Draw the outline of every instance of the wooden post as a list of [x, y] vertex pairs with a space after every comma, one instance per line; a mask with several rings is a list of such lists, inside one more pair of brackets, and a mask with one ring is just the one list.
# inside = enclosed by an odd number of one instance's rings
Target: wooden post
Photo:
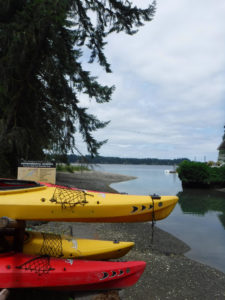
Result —
[[0, 219], [0, 229], [5, 228], [18, 228], [22, 226], [23, 228], [24, 224], [17, 220], [12, 219], [7, 217], [3, 217], [1, 218]]
[[13, 250], [17, 252], [22, 252], [23, 248], [24, 238], [26, 223], [26, 222], [22, 220], [19, 220], [17, 221], [19, 226], [16, 228], [15, 229], [15, 233], [13, 246]]
[[26, 222], [22, 220], [14, 220], [6, 217], [2, 217], [1, 219], [0, 217], [0, 229], [5, 230], [8, 228], [13, 228], [14, 230], [14, 235], [13, 250], [17, 252], [22, 252], [24, 240], [24, 236], [25, 232]]

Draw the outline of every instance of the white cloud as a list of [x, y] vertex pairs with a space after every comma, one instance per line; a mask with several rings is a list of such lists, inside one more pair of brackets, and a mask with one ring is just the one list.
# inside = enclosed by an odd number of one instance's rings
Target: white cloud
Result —
[[[109, 139], [108, 143], [102, 147], [99, 154], [107, 156], [172, 158], [180, 157], [197, 158], [203, 160], [204, 156], [208, 159], [217, 160], [217, 147], [221, 141], [225, 119], [225, 106], [224, 102], [225, 88], [225, 2], [221, 0], [172, 0], [159, 0], [156, 14], [154, 20], [142, 27], [136, 35], [115, 34], [109, 37], [106, 49], [106, 54], [113, 70], [113, 74], [106, 74], [99, 68], [91, 67], [92, 72], [97, 75], [102, 83], [110, 85], [115, 84], [116, 90], [110, 103], [100, 105], [83, 99], [84, 103], [90, 107], [90, 112], [95, 114], [102, 120], [111, 120], [110, 126], [97, 132], [95, 136], [100, 139]], [[138, 6], [139, 1], [135, 1]]]

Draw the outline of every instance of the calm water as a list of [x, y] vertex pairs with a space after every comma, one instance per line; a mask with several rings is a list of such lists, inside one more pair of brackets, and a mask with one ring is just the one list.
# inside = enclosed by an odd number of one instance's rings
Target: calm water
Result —
[[120, 174], [136, 176], [136, 180], [113, 184], [110, 186], [120, 192], [125, 192], [129, 194], [140, 194], [144, 195], [156, 193], [163, 195], [178, 195], [180, 199], [172, 214], [166, 219], [157, 222], [157, 226], [179, 238], [189, 245], [191, 249], [186, 255], [191, 258], [200, 262], [207, 264], [220, 270], [225, 273], [225, 193], [215, 191], [195, 190], [183, 191], [180, 180], [176, 174], [165, 173], [165, 170], [173, 170], [173, 166], [157, 166], [135, 165], [99, 165], [94, 168], [100, 171], [105, 171]]

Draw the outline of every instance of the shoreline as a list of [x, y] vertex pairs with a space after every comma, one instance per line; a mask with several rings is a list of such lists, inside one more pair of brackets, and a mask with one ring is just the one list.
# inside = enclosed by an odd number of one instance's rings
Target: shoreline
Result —
[[[123, 258], [126, 260], [143, 260], [147, 262], [147, 268], [137, 284], [127, 289], [122, 290], [119, 299], [134, 299], [138, 300], [147, 299], [225, 299], [225, 273], [208, 266], [190, 259], [183, 255], [191, 248], [183, 242], [167, 232], [160, 229], [156, 226], [154, 230], [154, 237], [153, 244], [151, 244], [152, 229], [150, 221], [146, 223], [106, 223], [91, 224], [92, 232], [97, 238], [102, 239], [131, 241], [135, 241], [135, 247]], [[135, 179], [134, 177], [95, 171], [89, 171], [73, 174], [57, 173], [57, 183], [60, 184], [66, 183], [75, 187], [86, 189], [98, 190], [104, 192], [117, 192], [109, 186], [112, 183]], [[86, 224], [78, 224], [83, 228], [91, 227]], [[76, 236], [76, 224], [72, 225]], [[145, 297], [149, 294], [149, 298]]]
[[57, 184], [76, 187], [81, 189], [85, 189], [98, 191], [110, 193], [117, 193], [119, 192], [109, 186], [110, 184], [115, 183], [132, 180], [136, 179], [137, 177], [132, 176], [128, 176], [119, 174], [115, 174], [107, 172], [95, 171], [91, 170], [89, 171], [84, 171], [71, 173], [63, 172], [57, 172], [56, 176], [56, 180]]

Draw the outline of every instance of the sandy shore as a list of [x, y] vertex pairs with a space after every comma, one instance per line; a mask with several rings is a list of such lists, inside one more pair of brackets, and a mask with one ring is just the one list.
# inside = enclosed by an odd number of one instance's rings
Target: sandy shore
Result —
[[81, 189], [85, 189], [101, 191], [106, 192], [117, 192], [108, 185], [113, 184], [111, 183], [126, 181], [135, 179], [136, 177], [131, 176], [127, 176], [118, 174], [114, 174], [105, 172], [93, 171], [83, 171], [81, 172], [71, 173], [59, 172], [57, 173], [57, 177], [56, 179], [57, 183], [68, 186], [78, 187]]
[[[92, 294], [88, 295], [80, 294], [60, 294], [55, 295], [48, 292], [36, 292], [37, 298], [34, 297], [34, 290], [22, 295], [17, 293], [17, 298], [13, 293], [11, 299], [19, 299], [18, 296], [22, 299], [62, 299], [104, 300], [128, 299], [140, 300], [151, 299], [225, 299], [225, 274], [215, 269], [189, 259], [184, 255], [190, 248], [184, 243], [170, 234], [157, 228], [157, 223], [154, 232], [154, 238], [153, 243], [151, 241], [152, 231], [150, 223], [121, 224], [70, 223], [50, 223], [36, 227], [37, 229], [47, 231], [70, 233], [77, 237], [114, 240], [127, 241], [135, 241], [135, 247], [122, 260], [143, 260], [147, 262], [146, 270], [137, 284], [130, 288], [122, 290], [118, 295], [102, 294]], [[82, 173], [70, 174], [61, 172], [57, 174], [57, 184], [66, 185], [77, 187], [84, 189], [99, 190], [105, 192], [110, 192], [114, 191], [109, 187], [110, 183], [133, 179], [127, 176], [92, 171]]]

